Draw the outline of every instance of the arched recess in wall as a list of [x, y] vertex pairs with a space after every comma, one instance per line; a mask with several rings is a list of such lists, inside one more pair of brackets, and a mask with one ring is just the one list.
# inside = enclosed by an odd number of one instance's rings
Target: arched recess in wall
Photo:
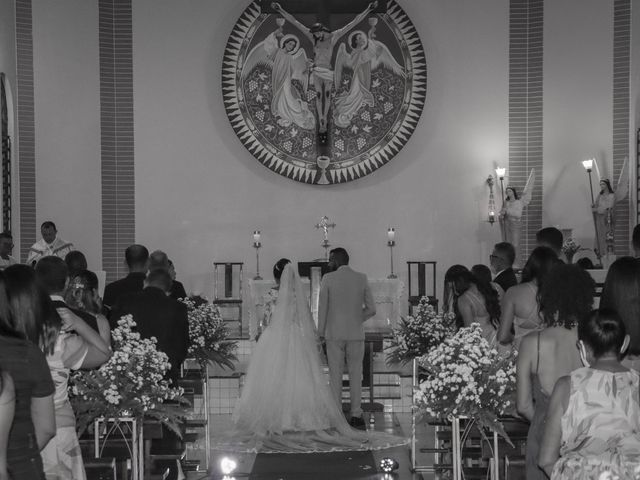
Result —
[[13, 209], [12, 194], [12, 140], [14, 136], [13, 100], [10, 85], [4, 73], [0, 73], [0, 122], [1, 144], [2, 158], [0, 166], [0, 174], [2, 202], [2, 231], [12, 231], [12, 213]]

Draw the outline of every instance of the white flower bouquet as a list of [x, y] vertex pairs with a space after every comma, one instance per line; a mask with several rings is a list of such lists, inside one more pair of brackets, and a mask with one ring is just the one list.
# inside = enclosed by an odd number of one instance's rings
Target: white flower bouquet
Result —
[[189, 357], [194, 358], [201, 365], [201, 372], [205, 372], [206, 365], [210, 362], [217, 364], [224, 368], [234, 369], [235, 353], [237, 346], [237, 342], [228, 339], [229, 335], [226, 325], [220, 314], [218, 307], [199, 297], [180, 299], [187, 306], [188, 312], [190, 345], [188, 351]]
[[455, 335], [444, 340], [444, 342], [419, 359], [419, 363], [426, 375], [414, 392], [414, 402], [421, 416], [431, 418], [467, 417], [474, 420], [481, 426], [494, 430], [509, 440], [498, 418], [514, 407], [515, 391], [515, 354], [501, 356], [482, 336], [480, 324], [472, 324], [471, 327], [460, 329]]
[[[164, 376], [170, 367], [167, 355], [156, 349], [156, 338], [141, 339], [139, 333], [133, 331], [135, 324], [131, 315], [127, 315], [118, 320], [118, 327], [112, 331], [113, 353], [110, 359], [97, 370], [74, 372], [71, 377], [70, 386], [70, 397], [77, 419], [78, 428], [81, 433], [97, 417], [115, 418], [130, 416], [139, 418], [146, 417], [157, 419], [179, 435], [178, 420], [184, 416], [179, 404], [188, 402], [182, 398], [183, 391], [181, 387], [173, 388]], [[164, 405], [167, 400], [172, 401], [174, 405]]]
[[455, 317], [454, 313], [442, 314], [437, 314], [433, 306], [429, 304], [427, 297], [421, 297], [415, 316], [410, 316], [406, 318], [402, 318], [399, 325], [393, 329], [387, 360], [387, 364], [405, 364], [428, 353], [434, 348], [439, 345], [447, 338], [453, 335], [456, 329], [455, 324]]

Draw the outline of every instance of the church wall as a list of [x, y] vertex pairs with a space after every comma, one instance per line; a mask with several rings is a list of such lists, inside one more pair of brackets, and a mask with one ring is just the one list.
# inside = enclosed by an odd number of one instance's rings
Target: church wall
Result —
[[[220, 93], [220, 63], [229, 32], [247, 3], [234, 0], [192, 0], [187, 4], [174, 0], [134, 0], [133, 11], [136, 241], [168, 251], [188, 289], [211, 295], [212, 261], [245, 261], [245, 278], [255, 275], [255, 252], [251, 245], [253, 229], [262, 230], [261, 274], [269, 279], [271, 265], [283, 255], [299, 261], [322, 257], [321, 233], [313, 227], [324, 214], [338, 225], [330, 234], [331, 243], [351, 250], [353, 267], [379, 278], [389, 274], [389, 253], [386, 244], [386, 227], [396, 227], [395, 268], [405, 281], [406, 260], [437, 260], [439, 297], [443, 272], [453, 263], [487, 263], [492, 244], [500, 240], [499, 226], [486, 223], [488, 191], [484, 181], [497, 165], [507, 165], [508, 146], [509, 26], [509, 0], [399, 1], [419, 30], [428, 60], [428, 97], [416, 132], [401, 152], [386, 166], [355, 182], [325, 187], [300, 184], [268, 171], [242, 146], [228, 123]], [[61, 234], [87, 253], [92, 268], [100, 261], [100, 149], [97, 2], [34, 0], [34, 31], [38, 212], [38, 224], [47, 217], [58, 221]], [[608, 1], [547, 0], [544, 7], [544, 177], [543, 224], [574, 229], [579, 243], [588, 244], [591, 228], [586, 175], [578, 162], [585, 156], [612, 159], [612, 11]], [[70, 175], [76, 180], [71, 187], [66, 182]]]
[[[585, 247], [593, 248], [594, 229], [590, 206], [591, 201], [587, 174], [580, 163], [583, 159], [595, 157], [601, 166], [606, 163], [608, 167], [608, 175], [612, 175], [613, 80], [613, 2], [582, 2], [578, 0], [563, 0], [562, 2], [546, 1], [544, 19], [544, 151], [545, 165], [543, 207], [543, 224], [573, 229], [576, 241]], [[593, 171], [594, 196], [599, 192], [597, 175]]]
[[0, 16], [0, 72], [4, 73], [10, 84], [12, 89], [13, 96], [15, 96], [16, 74], [16, 54], [15, 31], [15, 7], [14, 0], [0, 0], [0, 12], [3, 12]]
[[33, 0], [33, 16], [36, 177], [37, 238], [40, 238], [39, 227], [44, 220], [53, 220], [57, 225], [60, 237], [75, 244], [87, 257], [90, 268], [100, 270], [101, 249], [100, 138], [98, 30], [98, 16], [97, 3], [83, 0]]
[[484, 183], [496, 160], [507, 158], [507, 120], [508, 4], [507, 0], [441, 2], [401, 1], [420, 33], [428, 58], [428, 90], [426, 106], [416, 132], [400, 154], [380, 170], [355, 182], [321, 188], [297, 183], [275, 174], [258, 163], [236, 138], [226, 117], [220, 94], [220, 65], [228, 34], [243, 8], [234, 1], [192, 1], [188, 9], [173, 0], [139, 0], [133, 3], [136, 164], [136, 226], [139, 240], [153, 248], [165, 248], [189, 286], [210, 295], [211, 261], [244, 261], [246, 276], [255, 273], [255, 253], [251, 246], [253, 229], [262, 230], [261, 265], [263, 276], [270, 277], [270, 266], [283, 255], [299, 261], [322, 257], [321, 234], [313, 227], [324, 214], [338, 225], [330, 234], [332, 244], [345, 246], [351, 253], [353, 266], [377, 278], [389, 274], [389, 253], [386, 243], [386, 227], [397, 228], [396, 269], [403, 277], [407, 260], [438, 260], [441, 274], [453, 262], [468, 264], [488, 259], [489, 248], [499, 237], [498, 228], [485, 223], [487, 192]]
[[[13, 131], [8, 132], [12, 137], [13, 159], [17, 158], [17, 143], [15, 123], [16, 119], [16, 47], [15, 24], [15, 4], [14, 0], [0, 0], [0, 30], [0, 72], [4, 73], [10, 90], [7, 94], [7, 98], [12, 102], [13, 108], [12, 116], [13, 120]], [[14, 220], [13, 234], [15, 245], [18, 245], [19, 237], [19, 229], [17, 228], [18, 210], [17, 205], [13, 210]], [[14, 191], [14, 198], [17, 199], [17, 175], [14, 174], [12, 184]], [[18, 256], [19, 247], [14, 249], [14, 256]], [[14, 199], [14, 206], [17, 202]]]

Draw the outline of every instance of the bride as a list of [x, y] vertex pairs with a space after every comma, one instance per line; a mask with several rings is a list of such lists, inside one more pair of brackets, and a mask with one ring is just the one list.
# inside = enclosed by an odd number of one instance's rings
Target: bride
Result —
[[363, 432], [350, 427], [333, 397], [322, 367], [320, 345], [302, 284], [292, 264], [287, 262], [283, 269], [276, 301], [269, 324], [260, 337], [254, 349], [242, 392], [232, 417], [236, 429], [214, 448], [238, 451], [248, 451], [260, 453], [279, 452], [296, 453], [378, 449], [407, 444], [405, 439], [381, 432]]

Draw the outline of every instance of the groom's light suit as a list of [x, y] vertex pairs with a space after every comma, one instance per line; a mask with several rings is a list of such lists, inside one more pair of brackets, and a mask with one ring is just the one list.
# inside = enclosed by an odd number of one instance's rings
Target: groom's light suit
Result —
[[361, 401], [363, 362], [365, 348], [364, 343], [365, 336], [363, 322], [376, 314], [375, 305], [366, 275], [352, 270], [348, 265], [343, 265], [333, 272], [326, 274], [322, 279], [319, 297], [318, 332], [326, 341], [331, 388], [338, 405], [341, 405], [342, 379], [346, 357], [350, 388], [351, 415], [357, 417], [362, 416]]

